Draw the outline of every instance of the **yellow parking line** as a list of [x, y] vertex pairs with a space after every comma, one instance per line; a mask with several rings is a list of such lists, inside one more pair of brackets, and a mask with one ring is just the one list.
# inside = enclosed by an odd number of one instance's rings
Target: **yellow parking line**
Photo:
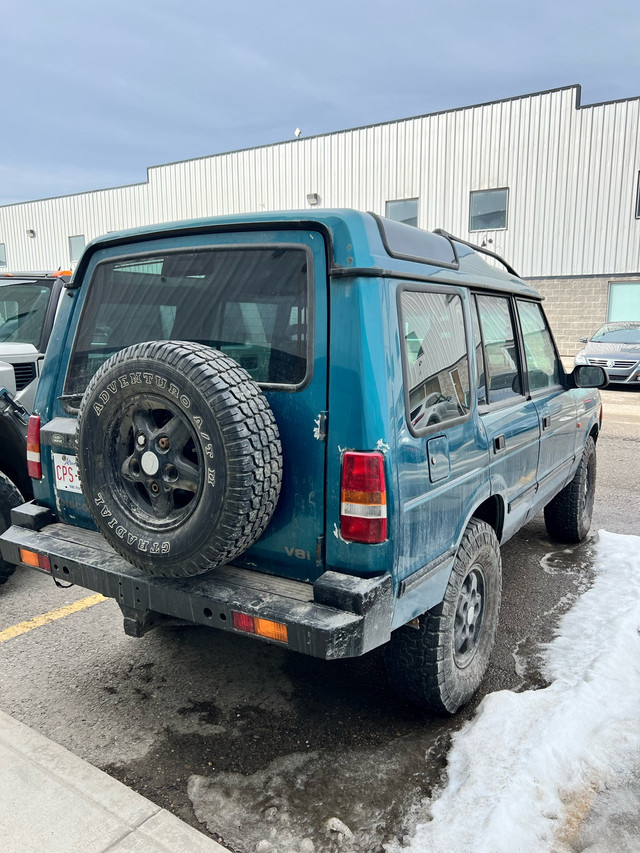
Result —
[[58, 619], [63, 618], [73, 613], [95, 605], [108, 599], [99, 593], [79, 600], [73, 603], [25, 621], [0, 631], [0, 643], [14, 638]]

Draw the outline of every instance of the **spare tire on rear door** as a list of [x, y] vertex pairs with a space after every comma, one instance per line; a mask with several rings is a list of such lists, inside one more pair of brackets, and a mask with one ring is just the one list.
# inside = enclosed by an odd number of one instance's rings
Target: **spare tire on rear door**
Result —
[[264, 531], [275, 509], [282, 479], [282, 455], [277, 425], [266, 398], [247, 372], [229, 357], [209, 347], [185, 342], [163, 341], [138, 344], [116, 353], [101, 366], [87, 387], [80, 408], [78, 434], [78, 465], [83, 492], [95, 523], [113, 548], [130, 562], [150, 574], [177, 577], [197, 574], [228, 562], [251, 546]]

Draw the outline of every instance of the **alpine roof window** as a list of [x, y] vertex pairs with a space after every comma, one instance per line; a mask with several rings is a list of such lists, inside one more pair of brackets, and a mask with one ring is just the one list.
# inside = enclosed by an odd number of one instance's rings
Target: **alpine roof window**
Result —
[[6, 246], [4, 243], [0, 243], [0, 267], [7, 267], [6, 256]]
[[442, 235], [411, 226], [373, 214], [379, 228], [383, 244], [387, 253], [391, 257], [410, 260], [428, 264], [453, 268], [458, 268], [459, 262], [452, 241]]
[[507, 227], [508, 188], [485, 190], [470, 192], [470, 231], [503, 230]]
[[151, 256], [105, 261], [98, 264], [91, 278], [68, 372], [65, 393], [71, 396], [81, 395], [90, 379], [101, 365], [118, 350], [143, 341], [172, 339], [198, 342], [219, 350], [236, 360], [258, 382], [265, 385], [299, 386], [304, 380], [307, 372], [309, 341], [309, 291], [312, 274], [311, 255], [306, 248], [269, 246], [216, 249], [185, 249]]
[[635, 214], [636, 218], [640, 218], [640, 172], [638, 172], [637, 186], [636, 191], [636, 199]]

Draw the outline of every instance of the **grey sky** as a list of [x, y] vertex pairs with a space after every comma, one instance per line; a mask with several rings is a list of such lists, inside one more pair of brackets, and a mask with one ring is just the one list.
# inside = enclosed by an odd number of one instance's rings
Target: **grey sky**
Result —
[[298, 126], [306, 136], [580, 83], [583, 104], [640, 95], [640, 4], [633, 0], [597, 3], [592, 0], [540, 0], [536, 2], [457, 0], [326, 0], [314, 4], [298, 0], [223, 3], [213, 0], [0, 0], [0, 78], [3, 83], [0, 104], [0, 204], [145, 181], [147, 166], [290, 139]]

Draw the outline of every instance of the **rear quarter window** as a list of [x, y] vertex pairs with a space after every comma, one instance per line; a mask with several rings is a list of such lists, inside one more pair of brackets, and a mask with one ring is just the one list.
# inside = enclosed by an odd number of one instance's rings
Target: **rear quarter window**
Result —
[[406, 392], [408, 399], [408, 420], [413, 430], [417, 431], [443, 424], [469, 414], [469, 363], [461, 298], [457, 294], [406, 290], [400, 296], [401, 324], [403, 335]]

